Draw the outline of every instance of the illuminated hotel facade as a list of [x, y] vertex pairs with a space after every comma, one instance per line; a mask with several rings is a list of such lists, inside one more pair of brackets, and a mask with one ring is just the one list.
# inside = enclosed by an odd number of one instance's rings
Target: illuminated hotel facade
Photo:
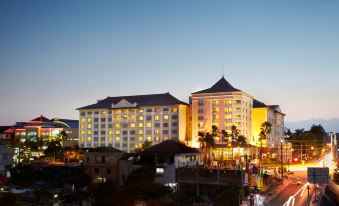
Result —
[[[211, 87], [207, 89], [193, 93], [191, 97], [192, 117], [192, 146], [196, 147], [199, 145], [198, 138], [198, 132], [210, 132], [213, 125], [217, 126], [221, 132], [221, 130], [226, 130], [230, 135], [232, 125], [236, 126], [239, 131], [239, 134], [244, 136], [247, 138], [247, 142], [250, 143], [251, 131], [251, 115], [253, 103], [253, 97], [250, 95], [240, 90], [235, 88], [223, 77]], [[222, 143], [220, 139], [217, 143]]]
[[140, 95], [132, 96], [108, 97], [94, 104], [79, 108], [80, 121], [79, 136], [79, 146], [82, 148], [113, 147], [126, 152], [134, 152], [136, 148], [141, 146], [146, 140], [156, 144], [162, 141], [170, 139], [184, 141], [187, 135], [186, 131], [187, 127], [187, 117], [188, 104], [177, 99], [169, 93], [162, 94]]
[[[136, 148], [141, 146], [146, 140], [156, 144], [169, 139], [178, 140], [183, 142], [192, 147], [199, 147], [198, 132], [211, 132], [213, 124], [221, 130], [226, 130], [230, 135], [232, 126], [236, 126], [240, 134], [246, 138], [248, 144], [258, 146], [258, 141], [260, 130], [260, 125], [267, 121], [272, 123], [272, 131], [268, 138], [267, 145], [264, 141], [264, 146], [277, 147], [277, 143], [283, 138], [284, 116], [278, 105], [268, 106], [261, 108], [253, 98], [253, 96], [245, 92], [235, 88], [223, 77], [211, 87], [204, 90], [192, 93], [190, 99], [190, 104], [180, 101], [169, 93], [159, 94], [114, 97], [108, 97], [94, 104], [79, 108], [79, 148], [113, 147], [126, 152], [134, 152]], [[217, 139], [216, 144], [226, 143]]]
[[253, 105], [252, 118], [252, 131], [253, 137], [252, 141], [254, 145], [259, 146], [261, 145], [259, 138], [261, 123], [265, 122], [269, 122], [272, 126], [272, 130], [270, 134], [268, 134], [266, 140], [263, 140], [262, 145], [263, 143], [263, 147], [276, 148], [280, 142], [284, 137], [284, 118], [285, 114], [281, 112], [279, 105], [266, 105], [266, 104], [254, 99]]

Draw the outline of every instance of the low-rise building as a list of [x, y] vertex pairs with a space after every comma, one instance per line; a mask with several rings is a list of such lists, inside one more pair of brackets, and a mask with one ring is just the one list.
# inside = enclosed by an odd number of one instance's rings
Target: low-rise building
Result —
[[110, 147], [101, 147], [97, 148], [92, 148], [88, 149], [84, 156], [84, 161], [83, 161], [85, 169], [85, 173], [91, 177], [94, 182], [105, 182], [109, 181], [111, 182], [118, 183], [119, 179], [118, 174], [118, 162], [120, 158], [124, 155], [124, 152], [114, 148]]
[[201, 153], [197, 149], [189, 147], [182, 143], [177, 141], [171, 140], [167, 140], [151, 147], [146, 149], [140, 153], [140, 163], [145, 167], [151, 169], [151, 173], [154, 174], [154, 182], [170, 186], [175, 186], [177, 183], [177, 176], [176, 169], [180, 167], [190, 167], [197, 166], [201, 160]]

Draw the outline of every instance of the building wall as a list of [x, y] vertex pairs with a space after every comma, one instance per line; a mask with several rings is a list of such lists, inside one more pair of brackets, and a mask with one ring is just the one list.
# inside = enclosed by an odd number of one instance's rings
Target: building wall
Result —
[[198, 132], [210, 132], [213, 125], [217, 126], [220, 130], [225, 130], [229, 133], [231, 133], [231, 128], [234, 124], [239, 131], [240, 135], [244, 135], [247, 139], [248, 142], [250, 142], [251, 136], [251, 121], [252, 115], [253, 97], [243, 92], [235, 92], [231, 93], [225, 93], [203, 94], [192, 94], [192, 147], [199, 147], [198, 136]]
[[79, 146], [83, 148], [108, 147], [113, 147], [126, 152], [134, 152], [135, 148], [147, 140], [155, 144], [168, 139], [181, 140], [185, 138], [186, 128], [186, 105], [172, 105], [170, 106], [163, 106], [147, 107], [123, 109], [104, 109], [82, 110], [79, 111], [80, 118], [79, 131]]
[[[252, 113], [252, 138], [250, 143], [253, 145], [260, 146], [259, 136], [260, 132], [261, 124], [267, 121], [268, 121], [268, 108], [266, 107], [262, 107], [264, 108], [253, 108]], [[266, 142], [264, 139], [262, 143], [264, 148], [265, 146], [266, 148]]]
[[[87, 152], [84, 157], [84, 165], [86, 174], [90, 176], [93, 180], [97, 181], [99, 177], [100, 178], [105, 178], [108, 182], [108, 180], [113, 181], [118, 181], [118, 162], [124, 153], [122, 152]], [[104, 157], [104, 161], [102, 161], [102, 157]]]
[[267, 139], [262, 141], [264, 142], [262, 143], [263, 147], [265, 147], [276, 148], [277, 146], [284, 137], [284, 114], [277, 112], [271, 108], [269, 107], [264, 107], [260, 108], [253, 108], [252, 117], [252, 140], [251, 144], [256, 144], [254, 145], [260, 146], [259, 136], [260, 132], [261, 124], [267, 121], [271, 123], [272, 125], [272, 129], [271, 133], [267, 135]]

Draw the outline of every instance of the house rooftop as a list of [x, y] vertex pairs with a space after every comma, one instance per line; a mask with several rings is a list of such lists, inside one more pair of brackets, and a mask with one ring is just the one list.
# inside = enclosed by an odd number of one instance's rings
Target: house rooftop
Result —
[[140, 153], [141, 156], [158, 155], [168, 155], [185, 154], [200, 153], [197, 149], [189, 147], [182, 143], [177, 141], [171, 140], [167, 140], [160, 143], [146, 149]]

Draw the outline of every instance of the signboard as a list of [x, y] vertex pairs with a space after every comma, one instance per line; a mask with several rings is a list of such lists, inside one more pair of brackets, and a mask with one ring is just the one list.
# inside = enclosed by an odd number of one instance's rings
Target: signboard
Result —
[[309, 183], [318, 184], [328, 184], [329, 180], [329, 168], [327, 167], [318, 168], [314, 167], [308, 167], [307, 170], [307, 179]]

